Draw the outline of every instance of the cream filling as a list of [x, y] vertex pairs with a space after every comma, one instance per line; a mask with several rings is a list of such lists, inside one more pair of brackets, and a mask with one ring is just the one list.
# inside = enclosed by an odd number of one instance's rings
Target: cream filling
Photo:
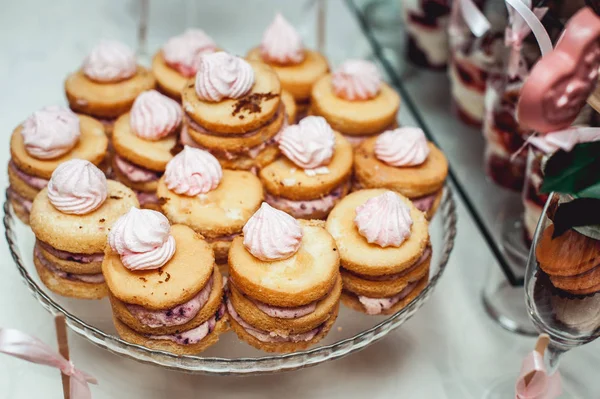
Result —
[[105, 280], [103, 275], [101, 273], [97, 274], [75, 274], [66, 272], [62, 270], [57, 267], [51, 262], [44, 257], [41, 253], [37, 245], [34, 250], [34, 254], [44, 267], [46, 268], [54, 274], [61, 278], [73, 281], [76, 281], [93, 284], [99, 284], [104, 283]]
[[481, 121], [484, 115], [485, 97], [485, 93], [463, 83], [459, 76], [453, 63], [450, 64], [449, 72], [451, 83], [451, 90], [452, 96], [458, 106], [463, 112], [474, 120]]
[[208, 320], [197, 327], [177, 334], [157, 335], [146, 335], [147, 338], [157, 340], [169, 340], [181, 345], [190, 345], [199, 343], [201, 341], [213, 331], [216, 325], [216, 322], [222, 318], [225, 312], [225, 307], [222, 305], [215, 315]]
[[24, 208], [27, 213], [31, 212], [32, 205], [34, 203], [30, 200], [29, 200], [17, 193], [14, 189], [10, 188], [8, 190], [8, 197], [12, 200], [19, 204]]
[[294, 200], [272, 195], [266, 192], [265, 201], [270, 205], [278, 209], [286, 212], [297, 218], [303, 218], [311, 216], [315, 212], [322, 212], [329, 213], [341, 198], [347, 183], [343, 183], [325, 196], [311, 200]]
[[413, 291], [416, 286], [418, 282], [414, 282], [409, 284], [399, 293], [391, 297], [387, 298], [370, 298], [365, 296], [359, 295], [357, 296], [359, 301], [364, 307], [367, 314], [372, 315], [376, 315], [381, 313], [384, 311], [389, 309], [406, 297]]

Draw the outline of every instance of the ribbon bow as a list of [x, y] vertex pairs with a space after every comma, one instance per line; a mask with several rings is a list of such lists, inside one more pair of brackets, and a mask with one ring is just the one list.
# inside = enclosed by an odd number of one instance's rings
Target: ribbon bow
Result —
[[548, 154], [561, 149], [568, 152], [577, 144], [598, 141], [600, 140], [600, 128], [588, 127], [569, 127], [569, 128], [562, 130], [549, 133], [545, 135], [533, 135], [528, 138], [526, 142]]
[[480, 9], [476, 5], [473, 0], [457, 0], [460, 11], [464, 21], [471, 31], [476, 37], [480, 37], [484, 35], [491, 27], [490, 23]]
[[532, 32], [536, 39], [543, 55], [552, 50], [552, 43], [548, 34], [544, 27], [540, 21], [549, 9], [547, 7], [535, 8], [531, 11], [531, 0], [506, 0], [510, 23], [505, 32], [505, 45], [510, 47], [510, 53], [507, 71], [510, 77], [514, 78], [518, 76], [524, 79], [527, 74], [527, 70], [521, 55], [522, 44], [524, 39]]
[[93, 377], [75, 368], [72, 362], [66, 359], [43, 342], [36, 338], [14, 329], [6, 329], [2, 328], [0, 331], [0, 352], [5, 354], [31, 362], [57, 368], [65, 375], [70, 376], [70, 397], [73, 399], [91, 399], [91, 392], [87, 383], [97, 384], [97, 380]]
[[549, 338], [547, 334], [541, 334], [536, 345], [536, 349], [532, 352], [524, 359], [519, 377], [516, 384], [516, 392], [515, 399], [553, 399], [559, 396], [562, 392], [560, 373], [558, 371], [548, 376], [544, 362], [544, 352], [549, 342]]

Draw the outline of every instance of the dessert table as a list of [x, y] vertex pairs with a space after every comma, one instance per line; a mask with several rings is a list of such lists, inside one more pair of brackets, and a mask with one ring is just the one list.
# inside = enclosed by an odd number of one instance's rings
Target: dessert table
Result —
[[[493, 256], [460, 198], [456, 198], [458, 203], [458, 234], [446, 273], [430, 301], [408, 322], [379, 342], [353, 355], [315, 367], [287, 373], [255, 377], [212, 377], [177, 373], [116, 356], [95, 346], [73, 333], [69, 334], [72, 361], [81, 369], [96, 377], [101, 385], [92, 387], [93, 398], [240, 397], [248, 398], [311, 397], [380, 398], [395, 397], [418, 398], [482, 398], [494, 383], [513, 383], [523, 357], [533, 348], [534, 340], [504, 331], [487, 316], [479, 297], [487, 272], [499, 272]], [[67, 72], [76, 69], [84, 54], [100, 38], [119, 39], [135, 47], [139, 11], [139, 1], [96, 0], [92, 2], [24, 0], [5, 4], [0, 19], [4, 34], [0, 36], [0, 79], [2, 119], [0, 123], [6, 142], [12, 129], [33, 110], [49, 104], [65, 104], [62, 82]], [[309, 46], [315, 46], [315, 9], [310, 1], [283, 2], [274, 0], [232, 1], [206, 0], [202, 2], [151, 0], [147, 45], [149, 56], [169, 37], [189, 26], [198, 26], [210, 33], [223, 48], [242, 55], [259, 41], [262, 30], [278, 8], [299, 27]], [[0, 248], [2, 278], [0, 282], [0, 326], [19, 329], [52, 344], [56, 339], [51, 315], [42, 308], [21, 282], [5, 241], [1, 241]], [[0, 398], [61, 398], [63, 389], [56, 370], [0, 356]], [[372, 51], [353, 12], [343, 0], [329, 0], [327, 11], [327, 30], [325, 52], [334, 66], [348, 57], [372, 57]], [[560, 370], [586, 389], [586, 398], [598, 397], [597, 369], [600, 362], [600, 343], [596, 342], [567, 355]], [[407, 107], [401, 107], [399, 119], [403, 125], [416, 124]], [[9, 158], [8, 145], [3, 145], [0, 154], [0, 163], [6, 165]], [[0, 185], [7, 187], [7, 175], [1, 174]]]

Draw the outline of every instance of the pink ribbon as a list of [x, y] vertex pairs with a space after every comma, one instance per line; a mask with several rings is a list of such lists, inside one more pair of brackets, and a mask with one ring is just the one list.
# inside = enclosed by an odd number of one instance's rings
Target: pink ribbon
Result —
[[[553, 399], [559, 396], [562, 392], [560, 373], [558, 371], [548, 377], [546, 370], [543, 357], [539, 352], [533, 351], [524, 359], [521, 370], [516, 385], [516, 392], [515, 399]], [[530, 377], [529, 381], [526, 380]]]
[[458, 7], [460, 8], [461, 14], [465, 22], [471, 31], [476, 37], [480, 37], [484, 35], [491, 27], [490, 23], [482, 12], [472, 0], [458, 0]]
[[87, 383], [97, 384], [97, 380], [84, 372], [76, 369], [71, 361], [66, 359], [37, 338], [33, 337], [14, 329], [6, 329], [2, 328], [0, 331], [0, 352], [15, 357], [34, 363], [53, 367], [58, 369], [65, 375], [70, 376], [70, 397], [73, 399], [91, 399], [91, 392]]
[[[542, 37], [547, 37], [549, 42], [550, 39], [542, 24], [537, 25], [535, 21], [539, 22], [548, 11], [548, 7], [536, 8], [532, 11], [530, 10], [531, 4], [531, 0], [516, 0], [520, 4], [526, 6], [519, 11], [509, 4], [507, 6], [510, 24], [506, 29], [505, 34], [505, 45], [511, 48], [509, 58], [507, 72], [511, 78], [519, 77], [524, 80], [528, 73], [527, 68], [521, 54], [523, 40], [532, 32], [532, 26], [536, 29], [542, 28], [542, 32], [538, 34]], [[530, 12], [523, 11], [529, 17], [528, 21], [520, 12], [526, 9]], [[543, 39], [539, 47], [547, 45], [546, 39]], [[548, 51], [545, 47], [541, 52]], [[550, 50], [552, 49], [552, 45], [550, 41]], [[531, 20], [531, 12], [534, 16]], [[505, 1], [510, 4], [510, 0]], [[536, 39], [539, 36], [535, 35]]]
[[570, 151], [576, 144], [596, 141], [600, 141], [600, 128], [588, 127], [571, 127], [564, 130], [552, 132], [545, 135], [533, 135], [528, 138], [527, 142], [544, 152], [549, 154], [558, 150]]

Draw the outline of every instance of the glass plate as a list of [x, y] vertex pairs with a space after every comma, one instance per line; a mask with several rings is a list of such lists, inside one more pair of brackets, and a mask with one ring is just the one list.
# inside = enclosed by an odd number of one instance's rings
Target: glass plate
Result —
[[405, 308], [391, 316], [368, 316], [341, 306], [338, 318], [327, 337], [311, 349], [283, 355], [261, 352], [240, 341], [232, 331], [222, 335], [218, 343], [197, 356], [181, 356], [128, 343], [118, 337], [112, 323], [112, 314], [108, 299], [93, 301], [66, 298], [54, 294], [42, 284], [35, 270], [32, 257], [35, 238], [31, 230], [16, 218], [8, 201], [4, 205], [4, 222], [7, 240], [12, 256], [25, 283], [36, 299], [52, 314], [65, 314], [68, 325], [73, 331], [97, 345], [111, 352], [144, 362], [175, 370], [197, 373], [228, 375], [254, 375], [299, 369], [342, 357], [359, 350], [379, 340], [409, 319], [429, 298], [445, 269], [454, 244], [456, 232], [456, 208], [450, 188], [446, 186], [438, 212], [430, 224], [430, 231], [433, 253], [430, 269], [430, 281], [424, 290]]

